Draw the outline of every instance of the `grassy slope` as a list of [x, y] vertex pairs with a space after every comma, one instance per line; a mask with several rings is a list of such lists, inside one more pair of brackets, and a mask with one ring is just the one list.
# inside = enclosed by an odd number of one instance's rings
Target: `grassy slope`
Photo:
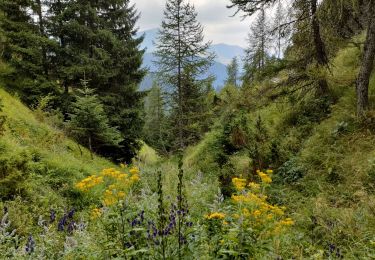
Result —
[[[375, 192], [375, 124], [374, 113], [370, 112], [371, 120], [363, 124], [357, 121], [355, 114], [356, 105], [354, 82], [357, 74], [360, 54], [358, 48], [349, 45], [339, 52], [333, 62], [332, 75], [328, 75], [331, 88], [338, 100], [336, 104], [331, 107], [331, 112], [328, 117], [318, 122], [311, 122], [307, 121], [299, 125], [290, 124], [289, 120], [296, 108], [286, 102], [279, 104], [274, 103], [252, 112], [248, 116], [253, 119], [259, 114], [267, 123], [271, 137], [280, 141], [281, 153], [285, 159], [296, 158], [289, 172], [293, 173], [293, 166], [302, 171], [303, 178], [291, 183], [284, 183], [280, 177], [276, 177], [272, 192], [272, 199], [287, 206], [291, 215], [296, 221], [291, 247], [283, 248], [283, 256], [304, 258], [313, 255], [317, 257], [327, 251], [329, 244], [337, 246], [347, 259], [359, 258], [364, 259], [375, 257]], [[203, 141], [189, 150], [185, 159], [186, 164], [192, 167], [201, 168], [208, 172], [215, 168], [211, 154], [216, 148], [214, 147], [215, 131], [207, 134]], [[239, 175], [247, 170], [246, 156], [237, 156], [232, 159]], [[375, 76], [373, 76], [370, 85], [370, 95], [371, 103], [375, 105]]]
[[[34, 220], [30, 216], [48, 213], [50, 208], [65, 208], [74, 206], [80, 207], [79, 193], [75, 192], [72, 188], [76, 181], [87, 175], [95, 173], [106, 167], [113, 167], [114, 165], [108, 161], [98, 157], [91, 161], [89, 151], [82, 148], [83, 156], [81, 156], [78, 145], [66, 137], [63, 133], [36, 119], [32, 111], [25, 107], [22, 103], [0, 88], [0, 96], [3, 107], [3, 113], [7, 117], [4, 136], [0, 136], [0, 183], [0, 194], [3, 199], [12, 199], [11, 208], [18, 208], [19, 213], [17, 219], [19, 223], [13, 223], [26, 231]], [[17, 198], [13, 197], [15, 193]]]

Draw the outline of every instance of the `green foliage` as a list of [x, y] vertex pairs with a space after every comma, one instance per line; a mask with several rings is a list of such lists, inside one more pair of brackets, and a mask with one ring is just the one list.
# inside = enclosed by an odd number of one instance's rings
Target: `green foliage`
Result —
[[[33, 113], [0, 88], [0, 93], [6, 124], [0, 137], [0, 214], [0, 252], [8, 259], [104, 259], [119, 258], [142, 259], [269, 259], [375, 259], [375, 233], [374, 160], [375, 148], [373, 110], [365, 122], [357, 120], [355, 114], [355, 95], [353, 88], [359, 64], [361, 37], [356, 38], [337, 54], [328, 73], [314, 64], [312, 39], [306, 40], [312, 32], [309, 18], [298, 23], [286, 61], [274, 60], [266, 64], [253, 83], [242, 88], [227, 85], [220, 94], [213, 94], [208, 83], [201, 86], [194, 76], [194, 69], [188, 68], [181, 73], [182, 93], [190, 99], [185, 105], [191, 109], [186, 115], [187, 142], [194, 142], [202, 137], [202, 141], [186, 150], [183, 157], [160, 158], [151, 147], [144, 145], [138, 157], [132, 162], [139, 167], [122, 165], [124, 172], [114, 165], [96, 156], [65, 137], [64, 133], [47, 124], [54, 115], [61, 99], [43, 94], [36, 99], [39, 103]], [[138, 64], [141, 52], [137, 51], [134, 35], [120, 26], [125, 20], [134, 26], [136, 13], [120, 0], [106, 1], [54, 1], [52, 7], [52, 21], [60, 21], [48, 25], [48, 31], [60, 36], [61, 52], [51, 56], [58, 68], [51, 66], [53, 82], [64, 87], [67, 107], [72, 104], [72, 87], [78, 87], [78, 80], [86, 71], [94, 81], [94, 95], [90, 89], [74, 90], [84, 95], [76, 98], [71, 112], [75, 130], [80, 130], [80, 141], [87, 142], [82, 134], [92, 134], [88, 130], [95, 130], [97, 150], [123, 162], [132, 157], [140, 142], [142, 93], [137, 92], [136, 83], [142, 72], [130, 63]], [[166, 106], [173, 111], [155, 115], [152, 108], [165, 105], [158, 104], [147, 110], [148, 131], [161, 118], [178, 119], [173, 106]], [[309, 88], [326, 78], [332, 90], [331, 96], [326, 98], [310, 95]], [[278, 1], [233, 1], [251, 13], [262, 7], [259, 2], [274, 4]], [[335, 7], [337, 3], [327, 0], [320, 4], [319, 19], [323, 19], [327, 3]], [[297, 12], [304, 11], [308, 2], [296, 0]], [[149, 131], [151, 140], [168, 136]], [[324, 37], [331, 32], [328, 24], [322, 27]], [[375, 76], [370, 81], [371, 97], [375, 89]], [[198, 115], [204, 123], [196, 123], [190, 118]], [[340, 2], [344, 8], [349, 8], [350, 0]], [[117, 41], [111, 38], [114, 34], [127, 40]], [[338, 48], [328, 45], [330, 56]], [[120, 145], [100, 146], [118, 140]], [[121, 14], [132, 13], [130, 22]], [[258, 171], [269, 166], [275, 169], [264, 172]], [[78, 10], [89, 10], [83, 17]], [[132, 42], [134, 49], [122, 43]], [[156, 100], [160, 97], [160, 91], [155, 91]], [[123, 56], [132, 58], [111, 60]], [[337, 19], [335, 26], [344, 22]], [[117, 78], [115, 74], [120, 71], [122, 76]], [[84, 43], [91, 42], [93, 49]], [[212, 119], [205, 118], [214, 114]]]
[[295, 183], [301, 179], [304, 175], [304, 171], [300, 165], [299, 166], [296, 158], [291, 158], [291, 159], [284, 163], [277, 171], [277, 176], [278, 176], [276, 180], [285, 183], [291, 184]]
[[68, 127], [76, 139], [82, 144], [89, 147], [90, 151], [96, 151], [100, 146], [108, 144], [113, 145], [118, 145], [120, 141], [120, 135], [117, 129], [109, 126], [109, 120], [99, 99], [92, 89], [89, 89], [87, 85], [87, 81], [83, 81], [84, 89], [80, 91], [81, 96], [77, 96], [76, 101], [73, 105], [73, 113], [70, 115], [71, 119], [68, 123]]
[[236, 87], [238, 86], [239, 82], [239, 66], [238, 62], [237, 57], [234, 57], [231, 62], [231, 63], [227, 65], [227, 76], [228, 74], [225, 84], [228, 85], [232, 85]]
[[96, 90], [103, 104], [105, 113], [110, 114], [109, 125], [113, 128], [117, 128], [121, 134], [121, 146], [115, 145], [102, 147], [96, 151], [114, 160], [129, 161], [135, 156], [140, 147], [139, 141], [143, 124], [142, 115], [142, 99], [144, 95], [138, 91], [138, 85], [145, 74], [145, 70], [141, 68], [144, 50], [140, 50], [140, 45], [144, 37], [137, 38], [136, 24], [139, 16], [134, 6], [128, 0], [94, 1], [11, 1], [5, 0], [0, 3], [1, 14], [0, 19], [1, 25], [2, 59], [11, 69], [2, 68], [1, 75], [7, 89], [18, 94], [30, 107], [36, 107], [44, 97], [51, 97], [50, 109], [54, 113], [48, 120], [56, 120], [56, 125], [62, 127], [58, 117], [63, 114], [64, 120], [68, 120], [68, 114], [73, 114], [72, 107], [74, 100], [72, 89], [80, 88], [80, 80], [84, 74], [92, 80], [91, 88]]
[[29, 104], [34, 104], [39, 97], [51, 93], [57, 94], [57, 89], [56, 84], [48, 79], [48, 74], [46, 70], [48, 60], [46, 54], [56, 46], [56, 42], [43, 34], [42, 23], [36, 24], [33, 20], [33, 16], [37, 16], [36, 9], [40, 6], [34, 1], [21, 1], [23, 0], [11, 1], [5, 0], [1, 2], [0, 7], [2, 14], [0, 17], [2, 31], [6, 39], [4, 44], [4, 48], [2, 52], [2, 59], [14, 69], [2, 74], [3, 78], [10, 90], [19, 92], [23, 100]]
[[213, 61], [214, 55], [209, 52], [210, 42], [204, 42], [203, 28], [197, 19], [198, 15], [193, 5], [184, 0], [167, 0], [164, 14], [164, 18], [156, 46], [157, 50], [155, 54], [157, 58], [155, 62], [158, 67], [158, 78], [161, 85], [168, 95], [167, 101], [170, 108], [170, 120], [172, 143], [174, 149], [183, 149], [199, 140], [201, 134], [207, 118], [207, 108], [205, 102], [205, 95], [209, 93], [209, 88], [212, 78], [205, 75]]
[[170, 150], [171, 142], [169, 134], [170, 128], [167, 115], [166, 114], [166, 108], [165, 99], [162, 92], [161, 88], [154, 84], [145, 100], [145, 114], [144, 137], [144, 141], [159, 151], [164, 153]]

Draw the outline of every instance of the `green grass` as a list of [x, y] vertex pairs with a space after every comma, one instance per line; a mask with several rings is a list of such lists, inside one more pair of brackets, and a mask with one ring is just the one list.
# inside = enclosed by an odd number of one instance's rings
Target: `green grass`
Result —
[[[2, 176], [0, 183], [0, 194], [3, 200], [8, 200], [18, 196], [18, 203], [11, 203], [20, 213], [14, 219], [20, 219], [20, 224], [15, 221], [15, 225], [25, 232], [32, 227], [33, 219], [29, 219], [30, 225], [24, 225], [21, 218], [34, 214], [47, 214], [51, 208], [60, 208], [81, 207], [80, 196], [74, 189], [74, 184], [85, 176], [98, 172], [104, 168], [117, 167], [110, 162], [97, 156], [91, 161], [89, 151], [84, 148], [79, 148], [77, 143], [66, 137], [63, 132], [37, 120], [32, 111], [27, 108], [16, 98], [10, 95], [4, 90], [0, 88], [0, 96], [3, 107], [3, 113], [6, 117], [5, 131], [0, 138], [0, 172]], [[84, 152], [81, 157], [80, 149]]]

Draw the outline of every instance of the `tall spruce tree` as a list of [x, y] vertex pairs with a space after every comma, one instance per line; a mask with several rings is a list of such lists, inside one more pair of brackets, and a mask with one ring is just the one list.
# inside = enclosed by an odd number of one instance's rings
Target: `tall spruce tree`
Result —
[[199, 114], [202, 108], [200, 97], [202, 97], [202, 88], [209, 79], [204, 76], [213, 60], [213, 54], [209, 52], [210, 43], [204, 43], [203, 28], [197, 20], [197, 13], [194, 6], [185, 0], [168, 0], [166, 4], [162, 26], [158, 36], [156, 56], [157, 58], [156, 63], [159, 69], [159, 79], [162, 85], [170, 95], [169, 99], [172, 110], [172, 126], [174, 126], [175, 146], [177, 148], [182, 149], [197, 138], [200, 121]]
[[42, 5], [41, 1], [33, 0], [2, 0], [0, 3], [0, 11], [4, 14], [0, 16], [0, 24], [6, 40], [4, 44], [4, 49], [2, 53], [2, 59], [14, 69], [4, 74], [3, 77], [8, 88], [19, 93], [22, 99], [30, 105], [34, 104], [40, 97], [56, 91], [54, 83], [49, 80], [49, 75], [47, 53], [53, 48], [55, 41], [51, 39], [45, 34], [44, 27], [44, 18], [42, 12]]
[[[130, 0], [109, 0], [102, 3], [99, 16], [104, 29], [100, 39], [107, 39], [98, 43], [107, 46], [111, 61], [106, 70], [113, 74], [106, 83], [101, 86], [100, 91], [102, 95], [102, 99], [107, 113], [111, 115], [110, 120], [110, 125], [118, 127], [123, 139], [120, 143], [119, 150], [114, 147], [101, 151], [119, 160], [128, 162], [135, 156], [141, 145], [140, 140], [144, 123], [143, 118], [143, 100], [145, 93], [139, 91], [139, 85], [147, 71], [141, 68], [143, 60], [144, 49], [142, 51], [140, 46], [144, 37], [137, 37], [137, 23], [139, 16], [135, 6], [130, 3]], [[110, 33], [114, 37], [106, 37]]]
[[[116, 160], [129, 161], [134, 157], [140, 146], [139, 140], [141, 136], [143, 122], [142, 118], [143, 100], [144, 94], [138, 91], [138, 86], [146, 72], [141, 68], [144, 51], [139, 48], [143, 38], [136, 38], [137, 31], [136, 26], [138, 14], [134, 6], [130, 4], [130, 0], [111, 0], [107, 1], [85, 0], [77, 0], [72, 2], [64, 0], [55, 0], [50, 4], [51, 20], [50, 30], [58, 39], [60, 45], [55, 61], [58, 76], [67, 97], [71, 89], [80, 88], [80, 79], [84, 73], [91, 79], [91, 87], [97, 91], [104, 105], [105, 112], [110, 115], [110, 126], [118, 128], [122, 135], [123, 140], [120, 146], [106, 146], [98, 152]], [[64, 112], [69, 112], [69, 101]]]

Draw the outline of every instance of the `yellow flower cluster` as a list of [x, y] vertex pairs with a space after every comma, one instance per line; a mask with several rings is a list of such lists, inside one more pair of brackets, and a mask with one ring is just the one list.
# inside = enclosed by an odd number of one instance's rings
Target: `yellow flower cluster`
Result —
[[103, 177], [101, 176], [92, 175], [84, 179], [78, 183], [76, 184], [76, 188], [80, 190], [85, 192], [98, 185], [104, 182]]
[[274, 172], [271, 170], [267, 170], [265, 174], [264, 172], [258, 170], [257, 173], [258, 175], [261, 179], [263, 183], [268, 184], [272, 182], [272, 178], [269, 176]]
[[225, 214], [223, 213], [215, 212], [207, 215], [205, 215], [205, 218], [210, 220], [213, 219], [223, 219], [225, 218]]
[[[131, 187], [140, 180], [139, 172], [140, 174], [140, 170], [135, 166], [129, 169], [129, 173], [122, 172], [117, 170], [113, 168], [103, 169], [99, 175], [93, 175], [83, 180], [76, 184], [76, 188], [82, 191], [87, 192], [91, 189], [100, 184], [105, 182], [108, 185], [102, 196], [103, 204], [106, 206], [110, 206], [115, 204], [119, 201], [125, 198], [126, 194], [130, 187]], [[124, 165], [120, 167], [124, 169], [128, 166]]]
[[139, 173], [139, 169], [137, 167], [133, 167], [128, 171], [133, 175], [138, 175]]
[[93, 210], [92, 208], [91, 215], [91, 219], [95, 219], [99, 218], [102, 214], [102, 213], [101, 209], [95, 208]]
[[265, 189], [260, 189], [273, 181], [270, 176], [273, 172], [271, 169], [265, 172], [257, 171], [258, 176], [260, 177], [262, 182], [260, 183], [251, 182], [246, 185], [246, 180], [235, 178], [232, 181], [239, 192], [232, 195], [232, 200], [236, 206], [238, 204], [238, 211], [232, 216], [236, 219], [242, 218], [242, 221], [253, 227], [261, 227], [265, 230], [270, 228], [271, 229], [278, 232], [283, 228], [294, 224], [293, 220], [289, 218], [283, 219], [282, 217], [285, 213], [286, 208], [275, 205], [272, 205], [267, 202], [267, 197], [264, 193]]
[[246, 179], [237, 178], [233, 178], [232, 181], [233, 185], [235, 186], [236, 190], [241, 191], [245, 189], [247, 181], [246, 180]]
[[116, 204], [119, 200], [124, 199], [126, 195], [124, 191], [119, 190], [119, 188], [115, 185], [110, 185], [106, 191], [104, 192], [103, 201], [104, 205], [106, 206], [110, 206]]
[[275, 229], [273, 231], [274, 234], [276, 235], [280, 234], [283, 229], [290, 226], [294, 225], [294, 221], [290, 218], [286, 218], [286, 219], [280, 221], [276, 223]]
[[259, 191], [260, 189], [260, 185], [259, 184], [254, 182], [250, 182], [249, 185], [248, 185], [251, 190], [255, 191]]
[[119, 180], [122, 180], [128, 177], [128, 174], [124, 173], [113, 168], [108, 168], [110, 169], [104, 169], [101, 173], [102, 176], [108, 177]]

